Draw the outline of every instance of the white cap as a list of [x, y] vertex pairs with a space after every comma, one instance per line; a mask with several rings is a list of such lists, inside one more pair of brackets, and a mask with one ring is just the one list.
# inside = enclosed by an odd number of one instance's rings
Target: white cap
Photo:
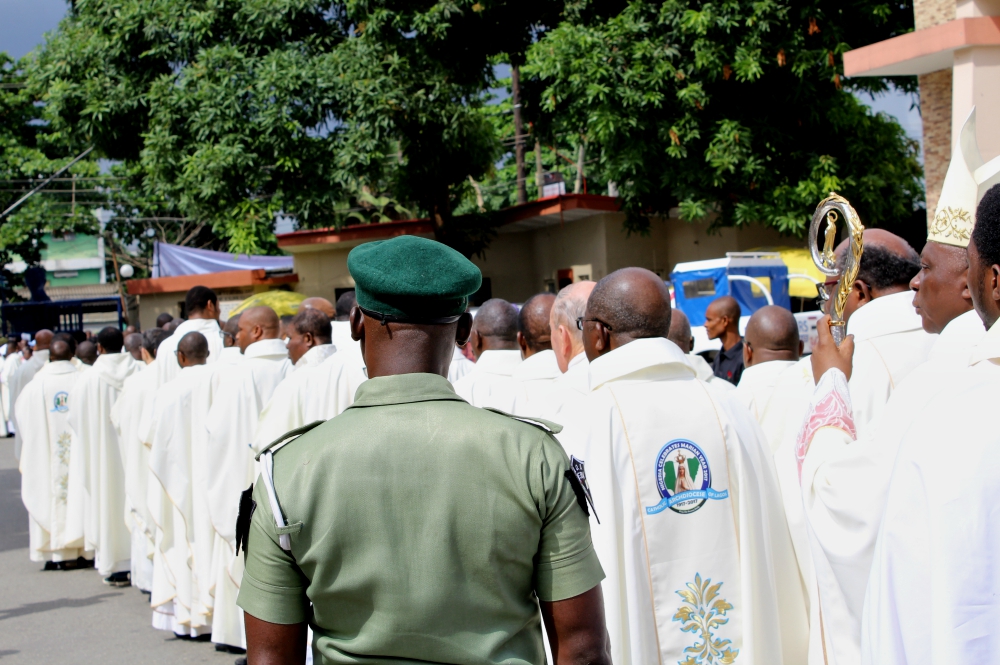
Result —
[[944, 244], [962, 247], [968, 247], [974, 223], [976, 206], [978, 202], [978, 186], [974, 173], [983, 164], [976, 140], [975, 117], [975, 107], [973, 107], [961, 130], [957, 144], [953, 146], [951, 162], [947, 171], [933, 220], [928, 224], [928, 240]]

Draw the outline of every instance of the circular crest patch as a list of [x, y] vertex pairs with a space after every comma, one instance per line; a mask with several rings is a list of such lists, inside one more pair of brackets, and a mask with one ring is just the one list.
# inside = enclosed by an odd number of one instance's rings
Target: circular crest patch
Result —
[[55, 394], [53, 400], [53, 407], [52, 411], [57, 412], [64, 412], [68, 411], [68, 393], [64, 391], [60, 391]]
[[700, 447], [687, 439], [675, 439], [664, 445], [657, 456], [655, 469], [657, 486], [661, 500], [656, 506], [646, 507], [647, 514], [656, 514], [668, 508], [677, 514], [688, 514], [699, 510], [708, 499], [718, 500], [728, 497], [728, 490], [718, 491], [712, 489], [711, 485], [712, 481], [711, 470], [706, 456]]

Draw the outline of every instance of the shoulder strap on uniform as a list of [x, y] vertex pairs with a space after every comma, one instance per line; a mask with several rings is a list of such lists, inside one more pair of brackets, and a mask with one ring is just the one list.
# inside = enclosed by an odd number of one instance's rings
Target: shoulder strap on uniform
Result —
[[318, 420], [301, 427], [291, 430], [262, 448], [260, 452], [254, 458], [259, 461], [263, 453], [273, 451], [276, 447], [302, 435], [327, 421], [322, 420]]
[[261, 476], [267, 492], [271, 509], [279, 536], [279, 544], [282, 549], [287, 551], [291, 551], [291, 543], [289, 533], [281, 533], [287, 525], [275, 492], [273, 480], [273, 451], [267, 450], [258, 455], [261, 465]]
[[516, 416], [494, 408], [488, 407], [483, 407], [488, 411], [534, 426], [550, 434], [557, 434], [562, 431], [563, 427], [553, 422], [539, 418]]

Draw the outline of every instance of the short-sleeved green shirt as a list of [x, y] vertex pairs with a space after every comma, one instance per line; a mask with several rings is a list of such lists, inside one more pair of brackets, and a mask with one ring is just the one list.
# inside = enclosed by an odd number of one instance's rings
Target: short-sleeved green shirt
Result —
[[324, 663], [542, 663], [544, 656], [537, 600], [554, 601], [573, 597], [593, 588], [605, 577], [591, 542], [588, 519], [565, 475], [570, 463], [560, 444], [544, 429], [471, 406], [458, 397], [446, 379], [433, 374], [411, 374], [371, 379], [360, 386], [355, 404], [341, 415], [307, 432], [274, 454], [274, 485], [281, 509], [292, 532], [290, 553], [281, 549], [264, 483], [257, 482], [246, 564], [238, 604], [257, 619], [282, 624], [310, 621], [315, 634], [314, 649]]

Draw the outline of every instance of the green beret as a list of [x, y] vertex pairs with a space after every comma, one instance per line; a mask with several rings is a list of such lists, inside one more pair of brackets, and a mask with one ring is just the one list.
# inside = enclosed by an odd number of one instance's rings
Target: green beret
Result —
[[354, 248], [347, 258], [348, 269], [356, 284], [357, 305], [368, 315], [388, 320], [435, 323], [465, 313], [469, 297], [481, 287], [482, 275], [478, 267], [457, 251], [439, 242], [412, 235], [403, 235], [388, 240], [365, 243]]

